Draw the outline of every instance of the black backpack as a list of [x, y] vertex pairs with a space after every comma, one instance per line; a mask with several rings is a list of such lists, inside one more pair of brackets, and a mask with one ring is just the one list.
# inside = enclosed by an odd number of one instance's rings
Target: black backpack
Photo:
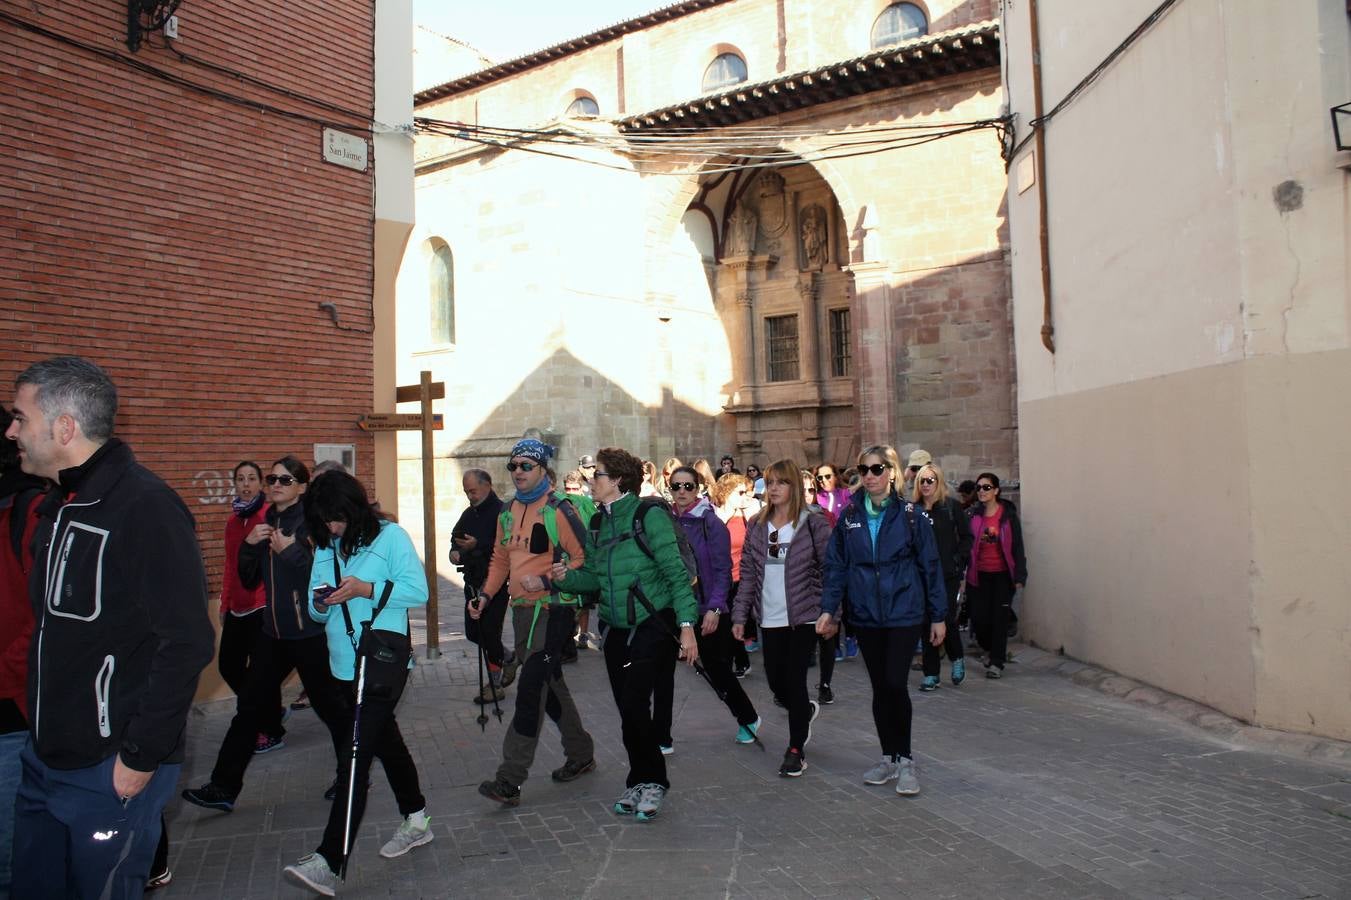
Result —
[[[649, 511], [659, 507], [672, 525], [680, 555], [688, 576], [690, 585], [698, 597], [699, 585], [697, 559], [685, 533], [669, 503], [660, 497], [650, 496], [639, 500], [638, 508], [635, 512], [632, 532], [622, 537], [632, 537], [646, 556], [655, 561], [655, 557], [647, 538], [644, 521]], [[591, 531], [596, 534], [599, 530], [602, 514], [598, 511], [593, 517], [591, 523]]]

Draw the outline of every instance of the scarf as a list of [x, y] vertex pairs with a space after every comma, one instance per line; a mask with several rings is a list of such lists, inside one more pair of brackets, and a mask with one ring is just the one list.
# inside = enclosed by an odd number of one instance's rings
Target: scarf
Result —
[[240, 518], [246, 520], [256, 513], [260, 509], [264, 502], [263, 492], [259, 491], [254, 497], [252, 501], [245, 501], [239, 497], [234, 498], [231, 504], [233, 513]]
[[516, 493], [516, 499], [524, 504], [528, 505], [547, 493], [551, 490], [551, 484], [547, 474], [532, 491], [524, 492], [518, 489]]

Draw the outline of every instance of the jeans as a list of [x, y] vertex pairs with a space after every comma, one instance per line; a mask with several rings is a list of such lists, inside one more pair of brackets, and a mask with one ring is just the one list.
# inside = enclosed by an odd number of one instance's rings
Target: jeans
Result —
[[665, 760], [661, 753], [651, 702], [657, 679], [672, 672], [677, 660], [678, 645], [674, 639], [675, 619], [672, 610], [664, 609], [657, 612], [662, 621], [649, 618], [631, 629], [610, 626], [605, 640], [604, 651], [608, 676], [620, 716], [623, 742], [629, 758], [629, 771], [626, 778], [626, 787], [651, 782], [669, 788]]
[[20, 755], [27, 742], [29, 734], [25, 729], [0, 735], [0, 898], [8, 895], [11, 877], [11, 853], [14, 835], [15, 809], [16, 797], [21, 778], [22, 768]]
[[915, 646], [923, 629], [923, 624], [891, 628], [854, 628], [872, 686], [872, 712], [883, 755], [911, 757], [912, 704], [908, 693], [908, 679]]
[[[220, 645], [218, 653], [218, 668], [221, 676], [237, 697], [237, 709], [246, 690], [250, 665], [258, 658], [265, 637], [263, 631], [264, 610], [260, 609], [242, 616], [236, 616], [227, 612], [222, 619]], [[277, 683], [275, 694], [275, 716], [265, 716], [259, 730], [274, 738], [281, 738], [286, 731], [282, 726], [281, 684]]]
[[817, 639], [814, 623], [776, 628], [760, 626], [760, 636], [764, 669], [768, 683], [774, 695], [787, 707], [789, 714], [789, 747], [805, 753], [804, 745], [808, 739], [812, 712], [807, 687], [807, 664]]
[[124, 802], [113, 789], [114, 755], [93, 766], [71, 770], [52, 769], [39, 760], [29, 744], [22, 752], [23, 773], [16, 807], [12, 896], [29, 900], [65, 900], [69, 898], [108, 898], [114, 900], [142, 897], [160, 834], [162, 812], [176, 785], [181, 764], [161, 764], [140, 794]]
[[575, 624], [574, 609], [562, 606], [542, 606], [532, 628], [535, 606], [522, 606], [513, 608], [513, 626], [516, 637], [516, 657], [522, 662], [518, 682], [515, 712], [503, 743], [503, 759], [496, 775], [515, 787], [523, 784], [533, 763], [545, 715], [555, 722], [561, 734], [565, 756], [569, 762], [584, 763], [594, 759], [594, 742], [582, 725], [578, 710], [563, 677], [561, 655], [565, 642], [572, 642]]

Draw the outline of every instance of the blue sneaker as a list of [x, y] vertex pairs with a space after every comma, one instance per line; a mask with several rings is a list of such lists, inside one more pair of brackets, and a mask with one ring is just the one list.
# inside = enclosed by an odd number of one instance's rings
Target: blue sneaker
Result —
[[930, 692], [936, 690], [940, 687], [940, 681], [939, 676], [933, 675], [932, 676], [926, 675], [923, 679], [921, 684], [919, 690], [923, 692]]
[[845, 652], [843, 643], [839, 643], [836, 648], [834, 657], [836, 662], [840, 662], [845, 660]]
[[739, 744], [750, 744], [754, 743], [755, 737], [761, 724], [761, 719], [757, 718], [755, 722], [739, 726], [735, 741]]
[[963, 659], [957, 659], [952, 661], [951, 672], [951, 681], [954, 686], [960, 685], [965, 677], [965, 665]]
[[745, 650], [749, 653], [759, 652], [761, 648], [758, 640], [752, 639], [748, 639], [744, 642]]
[[851, 659], [855, 658], [859, 655], [859, 651], [857, 639], [851, 636], [845, 638], [846, 658]]

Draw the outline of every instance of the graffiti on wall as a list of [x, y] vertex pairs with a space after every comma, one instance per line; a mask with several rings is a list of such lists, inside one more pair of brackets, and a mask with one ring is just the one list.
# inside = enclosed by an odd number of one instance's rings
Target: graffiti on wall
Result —
[[214, 505], [230, 503], [234, 495], [231, 471], [203, 470], [196, 473], [192, 479], [192, 484], [199, 503], [205, 505]]

